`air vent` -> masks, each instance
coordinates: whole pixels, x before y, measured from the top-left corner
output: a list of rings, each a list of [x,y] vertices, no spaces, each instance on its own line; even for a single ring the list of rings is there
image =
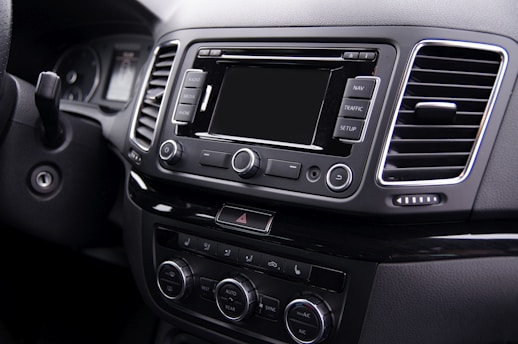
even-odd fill
[[[142,93],[133,125],[131,138],[142,150],[147,151],[152,144],[155,136],[155,132],[161,108],[169,77],[177,51],[177,44],[170,44],[158,48],[155,52],[154,59],[146,79],[146,86]]]
[[[457,183],[465,179],[469,173],[475,157],[492,109],[503,73],[507,55],[503,49],[489,45],[439,41],[426,41],[416,47],[404,90],[401,97],[399,108],[391,128],[391,139],[386,150],[379,179],[383,184],[402,185],[432,185]]]

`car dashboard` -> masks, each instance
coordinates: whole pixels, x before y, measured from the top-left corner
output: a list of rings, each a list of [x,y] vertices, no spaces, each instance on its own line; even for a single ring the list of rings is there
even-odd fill
[[[518,343],[516,326],[518,286],[517,241],[518,188],[515,180],[518,158],[514,145],[518,122],[514,113],[518,99],[514,91],[518,69],[517,6],[513,1],[362,3],[347,1],[254,1],[250,2],[190,0],[167,4],[108,1],[105,14],[99,1],[74,11],[62,1],[54,27],[39,19],[45,46],[38,61],[19,58],[37,50],[34,28],[27,27],[31,14],[16,16],[17,2],[13,4],[13,31],[6,92],[17,93],[11,117],[0,142],[0,163],[11,168],[0,173],[0,219],[5,226],[111,264],[116,252],[151,317],[158,319],[149,343]],[[40,107],[41,71],[48,71],[60,81],[57,143],[50,139],[47,108]],[[82,22],[72,25],[67,16],[80,10],[88,14]],[[21,1],[19,9],[33,6]],[[70,40],[79,31],[80,39]]]

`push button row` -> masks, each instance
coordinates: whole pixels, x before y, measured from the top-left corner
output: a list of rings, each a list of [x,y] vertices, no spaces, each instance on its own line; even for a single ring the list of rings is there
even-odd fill
[[[201,238],[186,234],[180,233],[178,237],[178,247],[189,250],[211,257],[234,263],[277,273],[293,278],[306,281],[310,279],[312,267],[310,264],[300,262],[272,255],[262,253],[252,250],[241,248],[231,245]]]
[[[185,74],[177,106],[175,110],[174,119],[176,122],[183,123],[188,123],[192,122],[197,106],[199,102],[207,73],[201,70],[187,70]]]
[[[376,87],[376,79],[368,77],[359,77],[352,79],[348,79],[345,89],[333,136],[344,141],[351,141],[356,142],[361,141],[362,136],[369,111]]]

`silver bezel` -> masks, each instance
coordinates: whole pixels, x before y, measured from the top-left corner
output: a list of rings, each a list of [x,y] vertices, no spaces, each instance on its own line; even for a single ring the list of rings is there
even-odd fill
[[[136,139],[135,132],[139,113],[144,100],[145,94],[158,53],[163,48],[176,45],[178,53],[180,46],[180,42],[176,40],[157,46],[154,50],[153,57],[148,66],[146,72],[146,76],[138,95],[138,99],[133,116],[130,133],[130,141],[133,143],[143,151],[146,152],[153,146],[157,133],[158,124],[165,111],[164,101],[169,93],[171,85],[170,79],[175,68],[176,58],[173,61],[164,91],[164,94],[161,101],[157,118],[157,125],[155,128],[149,147],[145,147]]]
[[[176,300],[180,299],[187,294],[186,293],[186,292],[188,288],[188,284],[187,277],[184,270],[185,266],[183,267],[174,261],[165,261],[161,263],[157,269],[156,278],[157,284],[160,291],[165,298],[172,300]],[[177,296],[173,297],[170,296],[165,293],[161,287],[160,283],[159,272],[161,268],[166,265],[170,265],[177,269],[180,274],[182,280],[182,284],[181,291]]]
[[[377,174],[377,182],[382,185],[389,186],[423,186],[446,185],[458,184],[466,180],[471,172],[475,161],[495,103],[508,63],[508,55],[505,49],[498,46],[480,43],[445,40],[423,40],[416,45],[413,50],[405,71],[404,77],[404,81],[399,90],[398,102],[392,117],[390,128],[385,140],[382,152],[382,157],[379,162]],[[465,168],[459,176],[453,178],[430,180],[404,181],[387,181],[383,179],[383,172],[396,122],[398,117],[398,113],[401,106],[407,85],[416,56],[420,49],[426,46],[443,46],[467,48],[490,51],[500,54],[502,60],[500,66],[492,91],[482,118],[480,127],[476,137],[475,142],[468,161]]]
[[[56,63],[53,70],[56,74],[59,66],[63,61],[67,55],[76,50],[82,49],[90,51],[93,55],[96,61],[96,70],[95,74],[94,81],[90,89],[88,94],[84,96],[83,102],[87,102],[90,101],[98,87],[100,82],[100,70],[101,66],[100,64],[100,60],[96,51],[92,47],[85,45],[79,45],[71,48],[65,51],[60,57]]]
[[[317,343],[323,339],[325,335],[327,323],[326,325],[325,320],[325,315],[319,306],[307,299],[295,299],[286,306],[284,316],[284,320],[285,326],[290,336],[296,343],[301,344],[308,344]],[[291,309],[294,305],[300,303],[314,310],[317,314],[317,319],[320,324],[318,333],[314,339],[309,341],[305,341],[301,340],[294,335],[288,323],[288,314]]]
[[[352,172],[352,171],[349,166],[348,166],[344,164],[334,164],[328,171],[326,175],[326,183],[329,189],[336,192],[340,192],[346,190],[351,184],[353,179]],[[330,176],[332,171],[337,168],[344,168],[348,173],[346,181],[342,185],[338,187],[333,185],[330,181]]]
[[[252,284],[247,279],[243,282],[239,281],[235,278],[226,278],[218,283],[215,290],[215,294],[216,302],[218,309],[223,316],[229,320],[237,322],[243,320],[248,316],[251,309],[251,305],[257,300],[251,300],[250,294],[254,292],[253,290],[254,288]],[[243,313],[237,317],[232,317],[227,315],[222,309],[220,305],[219,300],[217,296],[223,284],[229,283],[234,285],[242,291],[245,297]],[[252,291],[248,290],[248,292],[244,286],[244,283],[249,283],[253,287]]]

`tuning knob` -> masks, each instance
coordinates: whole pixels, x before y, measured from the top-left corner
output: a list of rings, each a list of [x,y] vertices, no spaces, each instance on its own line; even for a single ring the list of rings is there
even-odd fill
[[[161,143],[159,154],[161,159],[167,163],[171,165],[177,163],[181,159],[183,151],[182,147],[180,143],[174,140],[168,140]]]
[[[318,343],[324,340],[328,334],[332,326],[331,311],[323,300],[315,296],[311,296],[306,298],[296,299],[290,302],[286,307],[284,317],[286,327],[290,335],[294,341],[300,344],[305,344]]]
[[[241,321],[254,313],[257,299],[256,290],[252,282],[245,277],[241,276],[236,276],[238,277],[224,279],[217,284],[215,293],[217,306],[219,310],[225,318],[234,321]]]
[[[259,156],[256,152],[248,148],[244,148],[239,150],[233,155],[232,160],[232,168],[240,177],[245,178],[249,178],[255,175],[259,168],[260,164],[260,160]]]
[[[166,298],[174,300],[178,300],[188,296],[193,286],[193,273],[188,263],[181,259],[174,259],[165,261],[160,264],[157,270],[157,281],[159,289]]]

